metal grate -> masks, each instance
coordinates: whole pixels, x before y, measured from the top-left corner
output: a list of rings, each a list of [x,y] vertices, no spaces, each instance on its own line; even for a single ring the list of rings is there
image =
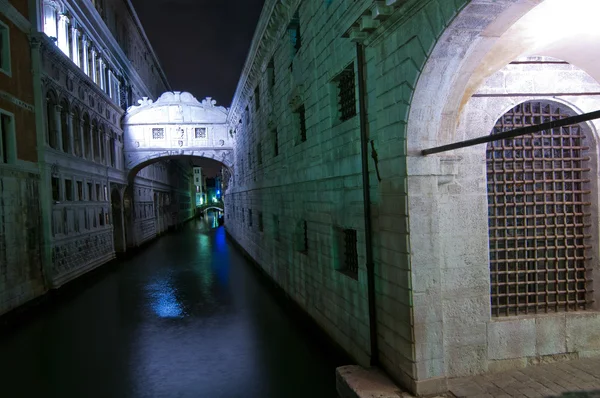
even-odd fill
[[[345,271],[355,276],[358,274],[358,265],[357,242],[357,234],[356,230],[352,229],[346,229],[343,231],[344,235],[344,243],[345,249],[344,254],[345,258],[344,267],[344,271]]]
[[[337,80],[338,84],[338,102],[340,114],[340,120],[345,121],[350,119],[356,115],[356,106],[355,81],[354,64],[351,64],[339,75]]]
[[[517,138],[490,142],[487,149],[488,203],[492,316],[499,316],[583,310],[591,303],[590,248],[590,192],[588,188],[590,169],[587,165],[590,159],[586,155],[587,148],[583,144],[585,137],[579,125],[572,125]],[[564,118],[569,116],[554,103],[537,101],[521,104],[504,115],[497,123],[492,134]]]

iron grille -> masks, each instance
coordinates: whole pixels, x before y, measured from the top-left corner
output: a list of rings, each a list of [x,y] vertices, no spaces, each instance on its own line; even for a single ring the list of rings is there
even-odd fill
[[[591,244],[590,222],[589,157],[585,156],[588,148],[583,145],[584,133],[578,124],[514,138],[489,143],[487,149],[488,202],[492,316],[499,316],[583,310],[591,303],[591,277],[589,268]],[[527,102],[516,107],[504,115],[497,123],[492,134],[569,117],[557,104],[546,102]]]
[[[354,66],[352,63],[338,77],[338,102],[340,114],[340,120],[345,121],[350,119],[356,115],[355,79]]]
[[[357,234],[356,230],[352,229],[346,229],[343,231],[344,235],[344,243],[345,249],[344,253],[345,259],[344,266],[344,270],[350,274],[356,277],[358,273],[358,265],[357,242]]]

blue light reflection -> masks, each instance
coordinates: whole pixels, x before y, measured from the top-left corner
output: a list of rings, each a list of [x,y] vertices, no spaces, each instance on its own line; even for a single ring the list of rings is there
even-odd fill
[[[183,308],[176,296],[176,290],[171,285],[168,280],[165,279],[149,285],[147,287],[150,298],[150,304],[152,309],[156,315],[162,318],[180,318],[185,316]]]

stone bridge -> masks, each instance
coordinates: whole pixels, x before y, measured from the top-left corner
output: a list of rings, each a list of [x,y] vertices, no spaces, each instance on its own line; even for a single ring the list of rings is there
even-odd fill
[[[165,92],[155,102],[145,97],[138,101],[139,105],[130,107],[124,119],[125,140],[124,145],[125,165],[130,177],[134,176],[140,169],[163,158],[187,156],[194,156],[212,159],[220,162],[230,170],[233,165],[233,137],[230,133],[226,122],[228,111],[225,107],[217,106],[215,101],[208,97],[200,103],[190,92]]]

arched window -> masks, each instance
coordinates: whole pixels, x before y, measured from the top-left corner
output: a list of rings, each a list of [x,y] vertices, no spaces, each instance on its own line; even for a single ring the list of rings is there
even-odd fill
[[[90,137],[91,129],[91,124],[90,119],[88,114],[86,113],[83,117],[83,130],[84,152],[84,156],[89,159],[93,158],[92,157],[91,148],[91,141]]]
[[[99,136],[98,124],[96,120],[92,120],[92,132],[93,160],[99,162],[100,160]]]
[[[72,115],[73,126],[72,131],[73,131],[74,147],[74,154],[78,157],[82,157],[81,148],[81,119],[79,109],[74,107]]]
[[[590,159],[583,129],[579,124],[515,138],[491,142],[487,147],[488,202],[492,316],[501,316],[583,310],[589,307],[591,300],[591,275],[589,270],[591,257],[591,222]],[[572,116],[573,112],[556,103],[545,101],[532,101],[518,105],[499,119],[492,134]]]
[[[57,111],[57,102],[54,94],[50,92],[47,96],[46,101],[46,121],[47,129],[48,145],[52,148],[59,149],[58,144],[58,134]]]
[[[62,149],[64,153],[69,153],[70,149],[70,139],[69,128],[70,110],[69,105],[64,99],[60,105],[61,109],[60,114],[61,122],[62,144]]]
[[[111,167],[116,167],[116,162],[115,164],[116,158],[116,151],[115,142],[114,133],[115,132],[111,131],[110,137],[110,149],[109,147],[110,153],[110,163]]]
[[[100,125],[99,137],[100,157],[99,161],[102,163],[105,163],[105,129],[104,125]]]

